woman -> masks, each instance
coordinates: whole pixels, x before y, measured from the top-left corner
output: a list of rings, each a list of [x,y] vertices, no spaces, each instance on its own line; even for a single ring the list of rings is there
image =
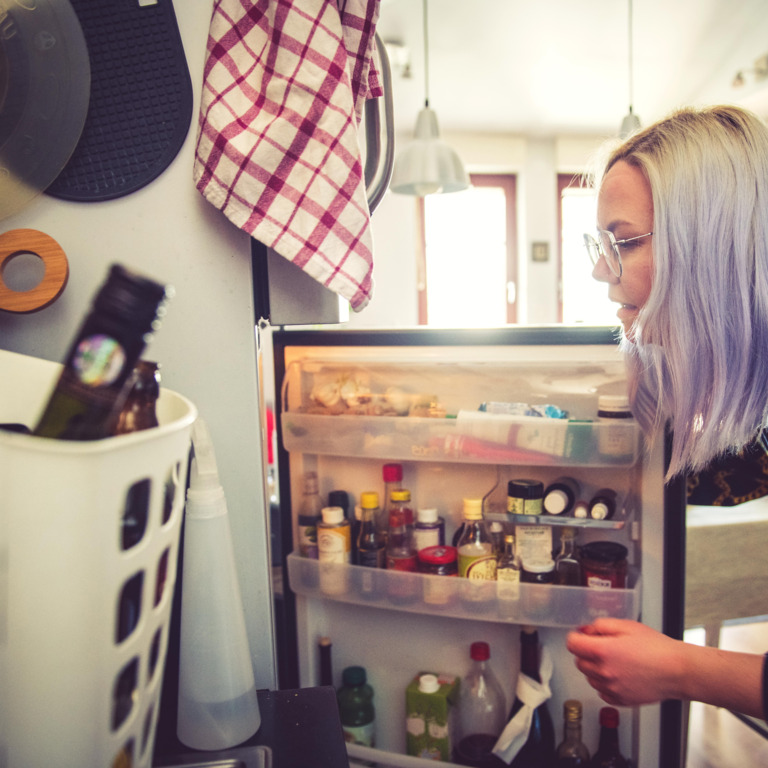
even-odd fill
[[[584,237],[594,263],[593,278],[607,283],[609,299],[619,304],[633,413],[650,440],[660,439],[668,422],[674,430],[668,478],[683,472],[701,470],[717,456],[745,448],[768,421],[768,129],[755,115],[735,107],[715,107],[680,111],[634,135],[611,153],[598,184],[598,235]],[[763,657],[686,644],[633,621],[601,619],[568,635],[567,648],[576,656],[576,665],[605,701],[614,705],[639,705],[669,698],[692,699],[768,719],[768,666]]]

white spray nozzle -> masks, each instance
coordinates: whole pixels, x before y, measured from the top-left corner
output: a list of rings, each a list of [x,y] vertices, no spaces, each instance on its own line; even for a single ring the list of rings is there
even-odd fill
[[[204,495],[208,492],[219,492],[221,488],[215,454],[208,428],[202,418],[198,417],[192,428],[192,442],[194,450],[194,456],[191,462],[190,473],[190,482],[188,492],[188,499],[199,494]]]

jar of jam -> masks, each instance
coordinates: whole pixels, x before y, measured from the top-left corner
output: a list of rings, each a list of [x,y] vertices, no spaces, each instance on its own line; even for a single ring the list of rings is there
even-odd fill
[[[457,549],[451,546],[438,545],[420,549],[417,555],[419,572],[432,576],[458,576]],[[423,594],[424,602],[432,604],[445,605],[455,597],[455,582],[444,583],[440,580],[435,578],[429,578],[424,580]]]
[[[627,562],[628,548],[616,542],[606,541],[598,541],[583,545],[580,550],[584,582],[587,587],[598,589],[625,589],[627,585]]]

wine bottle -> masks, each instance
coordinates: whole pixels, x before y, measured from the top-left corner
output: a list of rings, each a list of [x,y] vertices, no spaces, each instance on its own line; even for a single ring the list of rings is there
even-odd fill
[[[588,768],[590,757],[588,749],[582,740],[582,705],[580,701],[571,699],[564,702],[564,738],[557,748],[554,768]]]
[[[511,763],[511,768],[549,768],[555,760],[555,738],[553,721],[546,702],[542,702],[533,712],[528,738]],[[520,634],[521,654],[520,673],[540,683],[540,649],[537,628],[529,626],[522,626]],[[524,705],[522,701],[516,696],[511,709],[509,719],[511,720]]]
[[[129,378],[163,312],[163,303],[172,294],[169,288],[115,264],[111,267],[106,280],[94,298],[91,308],[66,355],[64,366],[53,392],[33,432],[37,436],[69,440],[94,440],[111,436],[128,390]]]
[[[619,718],[619,711],[612,707],[604,707],[600,709],[599,720],[601,728],[598,749],[595,753],[590,763],[590,768],[629,768],[629,761],[620,753],[618,732]]]

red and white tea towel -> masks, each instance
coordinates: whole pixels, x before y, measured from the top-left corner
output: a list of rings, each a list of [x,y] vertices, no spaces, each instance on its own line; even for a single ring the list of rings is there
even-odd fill
[[[215,0],[209,35],[193,178],[200,193],[232,222],[297,265],[328,288],[348,299],[353,309],[360,311],[368,302],[372,291],[372,239],[360,148],[357,135],[359,121],[366,98],[382,95],[377,73],[371,61],[380,0]]]

